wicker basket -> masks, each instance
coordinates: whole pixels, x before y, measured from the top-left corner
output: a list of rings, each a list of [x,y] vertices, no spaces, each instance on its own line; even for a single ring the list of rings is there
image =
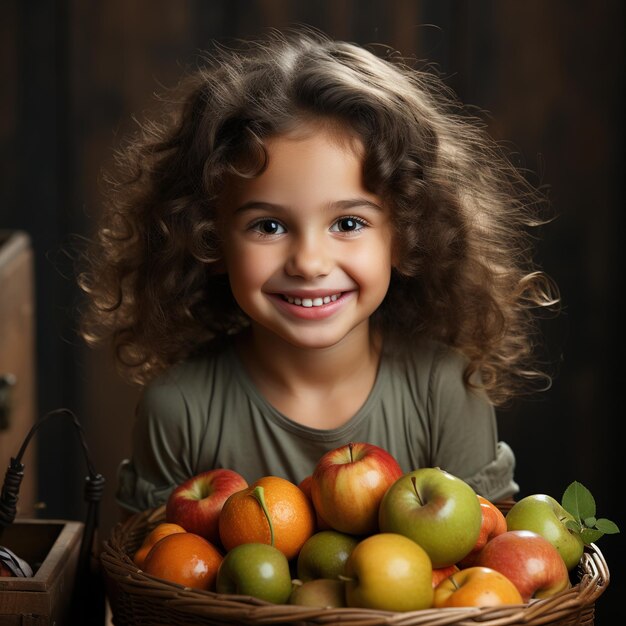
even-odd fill
[[[319,609],[300,606],[272,604],[245,596],[220,594],[186,588],[148,575],[134,565],[131,556],[151,529],[164,519],[164,506],[135,514],[113,528],[110,537],[105,543],[101,558],[115,626],[146,626],[159,625],[176,626],[289,624],[300,625],[346,624],[352,626],[468,626],[478,624],[489,626],[536,625],[574,626],[594,624],[594,604],[609,584],[609,570],[601,552],[592,544],[583,555],[572,587],[546,600],[534,601],[527,604],[494,608],[430,609],[404,613],[352,608]]]

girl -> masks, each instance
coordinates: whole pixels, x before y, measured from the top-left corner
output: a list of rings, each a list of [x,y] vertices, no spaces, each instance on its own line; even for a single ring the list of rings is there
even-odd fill
[[[495,409],[547,376],[531,366],[535,329],[531,310],[557,302],[550,280],[532,266],[526,232],[541,198],[434,75],[408,67],[396,57],[380,58],[360,47],[308,32],[277,33],[237,50],[219,49],[168,98],[166,116],[152,123],[120,153],[120,168],[81,282],[90,302],[84,318],[84,335],[89,342],[110,341],[122,371],[144,386],[134,425],[132,457],[120,465],[117,500],[129,512],[163,504],[175,484],[214,466],[234,468],[250,481],[273,473],[300,483],[324,452],[351,441],[366,441],[387,449],[406,470],[437,465],[460,477],[489,499],[502,499],[516,494],[513,451],[498,438]]]

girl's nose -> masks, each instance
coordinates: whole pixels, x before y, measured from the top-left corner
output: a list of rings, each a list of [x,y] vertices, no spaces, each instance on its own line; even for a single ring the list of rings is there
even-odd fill
[[[323,237],[317,237],[310,235],[294,238],[285,266],[286,273],[291,276],[295,276],[310,280],[319,277],[327,275],[330,271],[332,264],[332,260],[328,246]]]

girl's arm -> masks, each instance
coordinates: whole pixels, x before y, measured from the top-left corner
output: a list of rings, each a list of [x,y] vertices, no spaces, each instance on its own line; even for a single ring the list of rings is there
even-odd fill
[[[514,479],[515,459],[512,449],[504,442],[499,440],[495,410],[483,392],[469,388],[463,383],[462,374],[465,363],[461,356],[451,350],[442,350],[434,363],[429,384],[429,411],[431,426],[431,465],[441,467],[465,480],[481,495],[490,500],[500,500],[510,498],[520,490]]]
[[[193,474],[191,446],[194,436],[183,396],[175,384],[154,383],[146,389],[138,403],[132,435],[132,451],[130,459],[126,459],[119,465],[116,498],[121,507],[127,511],[137,512],[163,504],[174,487]]]

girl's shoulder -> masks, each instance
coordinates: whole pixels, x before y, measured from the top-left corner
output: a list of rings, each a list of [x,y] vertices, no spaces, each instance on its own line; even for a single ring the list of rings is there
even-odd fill
[[[392,368],[400,368],[411,371],[421,378],[438,374],[462,374],[468,360],[460,351],[442,342],[421,337],[417,342],[391,348],[386,353],[387,360]]]
[[[166,394],[176,394],[184,397],[202,395],[217,387],[224,382],[224,378],[232,374],[235,359],[233,357],[233,344],[229,337],[220,337],[213,340],[185,359],[173,365],[149,382],[145,387],[144,394],[162,396]]]
[[[465,371],[469,360],[458,350],[444,343],[434,340],[423,339],[412,345],[403,347],[394,351],[384,359],[386,371],[383,373],[388,385],[393,389],[394,393],[409,393],[411,397],[431,400],[439,398],[464,398],[470,389],[465,380]]]

